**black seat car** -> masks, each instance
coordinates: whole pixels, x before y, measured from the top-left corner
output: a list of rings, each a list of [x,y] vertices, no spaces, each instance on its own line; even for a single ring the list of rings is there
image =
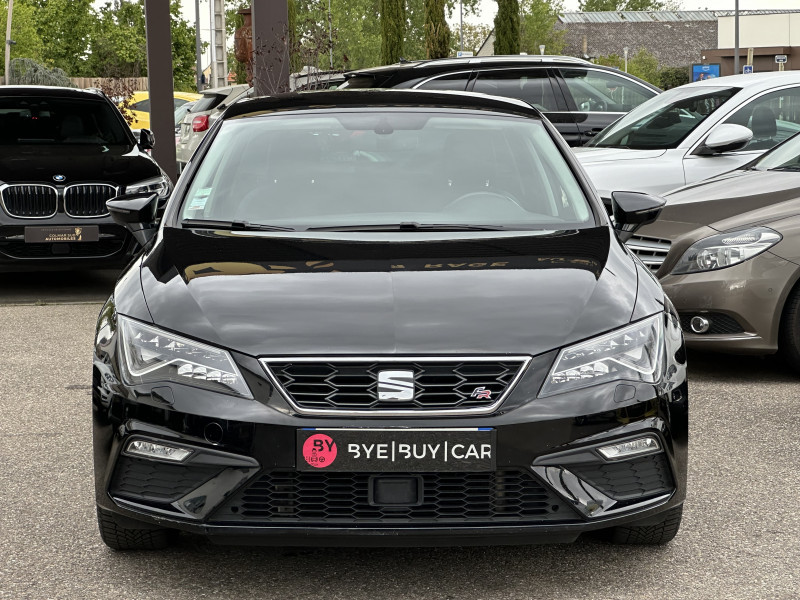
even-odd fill
[[[123,193],[155,192],[165,200],[173,185],[152,158],[144,151],[153,145],[152,133],[144,130],[139,144],[114,104],[99,91],[37,86],[2,86],[0,90],[0,271],[45,269],[49,270],[86,268],[121,267],[128,263],[139,246],[129,232],[112,221],[105,204],[108,199]]]
[[[619,70],[591,63],[581,59],[563,56],[489,56],[481,57],[415,61],[349,72],[345,74],[346,80],[339,89],[376,88],[406,88],[436,90],[470,91],[520,99],[527,102],[544,113],[571,146],[581,145],[623,115],[661,91],[649,83]]]
[[[686,360],[678,317],[653,275],[620,242],[601,203],[565,142],[537,110],[520,101],[469,93],[369,90],[313,92],[240,101],[229,108],[206,136],[173,193],[159,227],[154,226],[155,195],[137,194],[108,201],[113,216],[143,238],[145,250],[120,279],[97,324],[93,372],[94,461],[99,528],[104,541],[114,549],[160,548],[177,529],[209,536],[216,541],[292,545],[452,545],[574,540],[584,532],[601,530],[617,543],[667,543],[677,533],[686,492],[687,410]],[[627,231],[656,217],[664,201],[640,194],[614,195],[616,225]],[[480,162],[454,149],[480,144]]]

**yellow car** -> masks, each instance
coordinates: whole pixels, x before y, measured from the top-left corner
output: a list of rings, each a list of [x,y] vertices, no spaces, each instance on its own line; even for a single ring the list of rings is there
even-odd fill
[[[129,105],[128,112],[133,116],[133,120],[130,124],[131,129],[150,129],[150,104],[149,93],[146,91],[138,91],[133,93],[129,101]],[[174,97],[174,110],[186,103],[197,100],[202,97],[200,94],[176,91],[173,95]]]

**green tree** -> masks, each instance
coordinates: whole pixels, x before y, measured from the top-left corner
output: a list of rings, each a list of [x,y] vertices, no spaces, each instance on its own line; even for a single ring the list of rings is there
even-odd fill
[[[406,25],[406,19],[405,0],[381,0],[381,18],[382,32],[381,59],[383,64],[390,64],[398,62],[403,55],[403,47]]]
[[[40,63],[44,62],[44,44],[36,29],[36,7],[24,0],[16,0],[14,3],[12,19],[11,39],[14,43],[11,47],[11,58],[30,58]],[[8,10],[8,4],[6,0],[0,0],[0,30],[4,39],[6,29]],[[4,63],[0,60],[0,72],[4,72]]]
[[[89,38],[89,55],[86,62],[86,72],[94,76],[103,77],[139,77],[147,75],[146,36],[144,6],[143,0],[112,0],[98,10],[98,18]],[[171,25],[174,83],[176,90],[195,90],[195,28],[180,16],[180,0],[170,0]]]
[[[529,54],[539,54],[539,46],[544,44],[546,54],[561,54],[565,45],[564,38],[565,31],[553,28],[559,19],[559,15],[563,12],[563,5],[561,0],[522,0],[520,6],[520,50]]]
[[[445,18],[445,0],[425,0],[425,31],[426,53],[427,58],[446,58],[449,54],[450,30]]]
[[[36,11],[34,24],[44,45],[44,55],[48,64],[64,71],[69,75],[75,77],[86,75],[85,67],[91,33],[98,16],[92,9],[92,0],[30,0],[35,3]]]
[[[628,73],[653,84],[659,87],[661,82],[659,65],[655,56],[645,48],[640,48],[636,52],[629,56],[628,65]],[[616,68],[620,70],[624,70],[625,63],[624,58],[616,54],[606,55],[595,59],[595,63]]]
[[[681,67],[664,67],[659,70],[659,82],[657,85],[662,89],[667,90],[690,82],[691,78],[690,74],[691,70],[689,66],[685,66]]]
[[[520,50],[520,9],[518,0],[497,0],[498,7],[498,11],[494,21],[495,31],[495,36],[494,53],[497,55],[508,55],[519,54]]]

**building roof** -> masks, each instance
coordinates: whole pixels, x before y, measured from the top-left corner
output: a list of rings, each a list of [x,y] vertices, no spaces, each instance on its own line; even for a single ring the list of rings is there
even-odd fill
[[[560,23],[613,23],[636,22],[674,22],[697,21],[715,21],[721,17],[731,17],[735,14],[733,10],[698,10],[694,11],[613,11],[591,12],[566,12],[559,16]],[[760,9],[756,10],[739,10],[740,17],[774,14],[800,13],[800,9]]]

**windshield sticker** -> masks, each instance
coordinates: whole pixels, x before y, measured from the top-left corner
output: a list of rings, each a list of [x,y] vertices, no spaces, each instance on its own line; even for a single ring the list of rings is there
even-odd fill
[[[188,210],[202,210],[204,209],[213,188],[200,188],[196,193],[192,199],[188,207]]]

